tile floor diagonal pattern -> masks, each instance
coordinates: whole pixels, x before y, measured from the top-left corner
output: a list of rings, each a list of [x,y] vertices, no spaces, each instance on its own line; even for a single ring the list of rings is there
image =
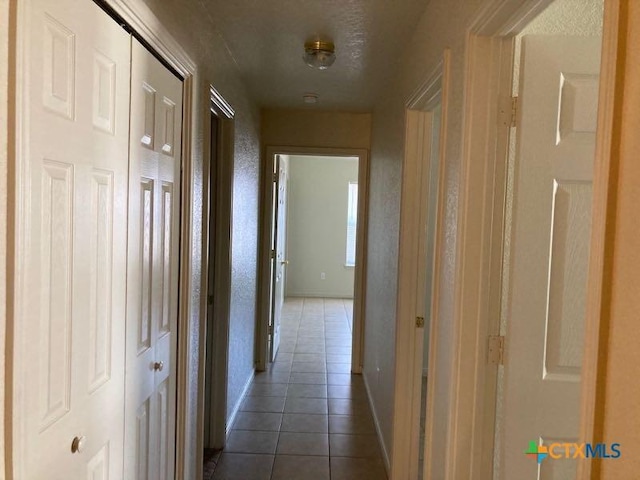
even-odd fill
[[[281,343],[276,360],[266,372],[257,373],[237,416],[226,447],[221,455],[212,457],[205,469],[205,480],[386,480],[387,477],[362,377],[350,374],[351,350],[352,301],[333,299],[292,298],[286,300],[283,310]]]

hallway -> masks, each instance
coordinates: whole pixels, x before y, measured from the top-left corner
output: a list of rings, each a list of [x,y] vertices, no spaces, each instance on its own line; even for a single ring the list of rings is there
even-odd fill
[[[267,371],[256,374],[234,423],[226,448],[219,458],[214,456],[205,467],[204,480],[330,480],[383,480],[387,479],[375,428],[361,375],[350,375],[351,345],[352,301],[336,299],[289,298],[283,310],[281,343],[276,360]]]

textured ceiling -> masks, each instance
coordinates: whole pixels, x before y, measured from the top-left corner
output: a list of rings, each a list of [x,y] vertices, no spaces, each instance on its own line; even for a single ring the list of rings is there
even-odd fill
[[[324,110],[367,111],[372,109],[375,97],[392,75],[403,47],[407,42],[428,2],[427,0],[198,0],[206,7],[237,64],[242,77],[257,102],[263,107],[276,108],[312,108]],[[302,59],[304,41],[318,37],[331,40],[336,44],[336,62],[329,70],[319,71],[307,66]],[[304,93],[316,93],[319,97],[318,103],[311,107],[305,105],[301,99]]]

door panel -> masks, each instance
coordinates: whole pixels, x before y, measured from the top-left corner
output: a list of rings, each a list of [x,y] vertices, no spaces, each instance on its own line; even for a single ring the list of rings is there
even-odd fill
[[[277,154],[276,161],[277,182],[275,184],[275,197],[274,201],[275,207],[274,217],[275,221],[274,238],[274,245],[275,255],[273,268],[272,333],[270,337],[270,341],[271,361],[275,361],[279,345],[280,337],[280,330],[285,288],[285,277],[287,264],[286,255],[286,229],[287,207],[288,167],[288,157]]]
[[[17,270],[22,279],[17,285],[17,310],[15,362],[15,479],[122,478],[124,369],[127,198],[130,56],[130,36],[92,2],[34,0],[21,6],[20,34],[24,34],[24,72],[18,77],[24,97],[20,109],[23,127],[20,145],[17,215],[21,222],[17,230]],[[72,453],[71,447],[74,437],[83,438],[81,453]]]
[[[174,477],[176,385],[175,366],[176,358],[178,266],[179,198],[182,105],[182,83],[140,44],[132,40],[129,236],[126,386],[125,478],[133,480],[156,480]]]
[[[561,438],[563,442],[575,442],[578,434],[580,386],[591,215],[591,185],[593,168],[601,39],[587,37],[524,36],[522,46],[522,64],[520,90],[521,117],[519,125],[514,192],[514,220],[511,250],[511,270],[505,369],[503,478],[541,479],[552,478],[575,479],[575,460],[545,459],[541,466],[523,454],[531,442],[548,445]]]

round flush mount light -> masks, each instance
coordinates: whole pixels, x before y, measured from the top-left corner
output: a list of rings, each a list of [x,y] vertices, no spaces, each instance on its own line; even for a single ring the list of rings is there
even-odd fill
[[[318,100],[318,95],[314,93],[307,93],[303,95],[303,99],[304,103],[309,104],[316,104]]]
[[[303,59],[308,66],[322,70],[329,68],[335,62],[335,45],[331,42],[327,41],[313,40],[305,43],[305,52],[303,56]]]

